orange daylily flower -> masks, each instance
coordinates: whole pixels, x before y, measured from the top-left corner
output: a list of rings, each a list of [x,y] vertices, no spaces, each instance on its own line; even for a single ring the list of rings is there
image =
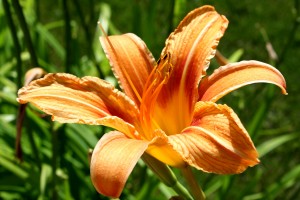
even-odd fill
[[[63,73],[49,74],[42,78],[19,90],[18,102],[23,103],[30,102],[45,112],[53,116],[53,120],[66,123],[79,123],[110,126],[116,130],[104,135],[99,141],[94,149],[91,161],[91,179],[98,192],[108,196],[118,197],[121,193],[127,179],[142,154],[146,152],[162,162],[175,167],[182,167],[190,165],[202,171],[223,174],[241,173],[248,167],[259,163],[258,154],[247,132],[237,116],[231,108],[226,105],[215,104],[217,100],[228,93],[245,85],[261,82],[271,83],[280,87],[284,94],[286,86],[284,78],[278,70],[267,64],[256,61],[244,61],[223,66],[213,72],[213,74],[204,78],[210,60],[214,55],[219,41],[228,25],[227,19],[215,11],[213,7],[204,6],[190,12],[183,20],[167,40],[158,62],[156,62],[142,40],[133,34],[129,34],[101,37],[100,41],[123,91],[116,90],[110,83],[95,77],[88,77],[78,78],[72,75]]]

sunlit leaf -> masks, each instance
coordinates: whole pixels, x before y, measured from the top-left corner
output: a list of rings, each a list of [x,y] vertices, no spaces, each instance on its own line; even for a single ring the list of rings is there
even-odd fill
[[[283,145],[288,142],[291,141],[296,138],[299,137],[299,133],[290,133],[292,134],[287,134],[275,137],[272,138],[261,144],[257,146],[257,149],[259,153],[260,157],[264,157],[267,154],[271,152],[280,146]]]

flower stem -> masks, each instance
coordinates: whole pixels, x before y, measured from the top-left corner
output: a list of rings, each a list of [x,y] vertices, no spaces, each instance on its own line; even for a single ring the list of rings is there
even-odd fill
[[[72,63],[72,53],[73,51],[71,45],[72,42],[71,29],[70,15],[69,12],[68,1],[66,0],[62,0],[64,12],[65,37],[65,42],[66,48],[65,53],[65,72],[70,73],[70,71]]]
[[[179,195],[184,198],[188,200],[193,200],[192,196],[190,194],[186,188],[178,181],[175,175],[171,169],[165,164],[163,163],[151,156],[146,153],[144,153],[144,155],[142,157],[143,160],[146,164],[158,177],[163,183],[169,187],[170,187]]]
[[[192,196],[191,196],[187,190],[180,182],[176,181],[176,182],[172,187],[172,188],[179,196],[183,197],[188,200],[193,200]]]
[[[10,30],[14,45],[15,53],[17,64],[16,63],[17,79],[17,86],[18,88],[22,87],[22,69],[21,50],[21,46],[18,39],[17,35],[17,31],[12,17],[13,16],[11,11],[10,9],[9,2],[6,0],[1,1],[3,2],[4,11],[6,15],[7,21],[8,26]]]
[[[51,162],[52,170],[52,198],[53,200],[57,200],[58,199],[57,182],[57,177],[56,173],[57,169],[58,155],[58,135],[57,130],[54,130],[53,125],[53,123],[51,123],[52,143],[52,164]]]
[[[30,55],[31,65],[31,66],[36,67],[38,67],[39,66],[37,57],[35,51],[34,47],[30,34],[29,29],[27,25],[23,11],[21,6],[19,0],[12,0],[12,5],[16,13],[18,19],[20,23],[20,25],[24,35],[24,40],[26,44]]]
[[[197,182],[197,181],[194,176],[190,167],[189,166],[185,166],[187,167],[181,168],[181,171],[187,182],[193,195],[194,199],[199,200],[204,200],[206,199],[205,195],[200,186]]]

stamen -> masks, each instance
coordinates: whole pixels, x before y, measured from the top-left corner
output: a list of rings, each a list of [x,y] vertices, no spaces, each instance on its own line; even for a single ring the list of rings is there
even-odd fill
[[[143,127],[147,133],[147,138],[151,140],[154,136],[154,131],[155,129],[159,129],[159,124],[154,120],[153,115],[155,103],[157,99],[164,84],[166,84],[168,81],[173,68],[171,63],[170,62],[170,56],[169,52],[162,57],[158,60],[157,64],[150,74],[144,87],[141,105],[140,108],[141,120]]]

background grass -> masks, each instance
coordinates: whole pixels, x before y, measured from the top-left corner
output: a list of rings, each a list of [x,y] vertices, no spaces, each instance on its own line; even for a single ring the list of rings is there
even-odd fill
[[[97,76],[116,83],[98,40],[100,32],[97,23],[98,19],[109,34],[133,32],[143,39],[157,59],[168,35],[190,10],[205,4],[214,5],[218,12],[225,15],[230,21],[229,27],[221,41],[218,48],[223,55],[234,60],[243,60],[254,59],[272,64],[282,72],[287,82],[288,96],[282,96],[279,89],[262,84],[245,87],[225,97],[220,103],[225,103],[233,108],[247,128],[260,154],[261,164],[249,169],[241,175],[225,176],[204,173],[195,171],[199,181],[209,199],[300,199],[300,159],[299,150],[300,142],[299,116],[300,86],[299,82],[300,34],[299,28],[300,18],[300,0],[280,0],[274,1],[246,0],[237,2],[233,0],[220,1],[210,0],[168,0],[164,1],[154,0],[126,0],[122,1],[112,0],[97,1],[93,0],[82,1],[78,0],[43,1],[39,0],[0,0],[0,199],[108,199],[96,193],[90,181],[88,159],[89,149],[94,147],[100,136],[109,130],[105,127],[70,124],[60,124],[53,122],[32,106],[27,106],[21,141],[23,152],[22,162],[15,158],[16,124],[19,104],[15,101],[18,88],[22,85],[25,72],[32,67],[41,67],[48,72],[67,72],[80,76],[90,75]],[[164,186],[140,161],[128,180],[121,199],[169,199],[175,192]],[[265,44],[271,44],[278,57],[277,59],[270,57]],[[217,63],[213,60],[209,72],[218,67]]]

